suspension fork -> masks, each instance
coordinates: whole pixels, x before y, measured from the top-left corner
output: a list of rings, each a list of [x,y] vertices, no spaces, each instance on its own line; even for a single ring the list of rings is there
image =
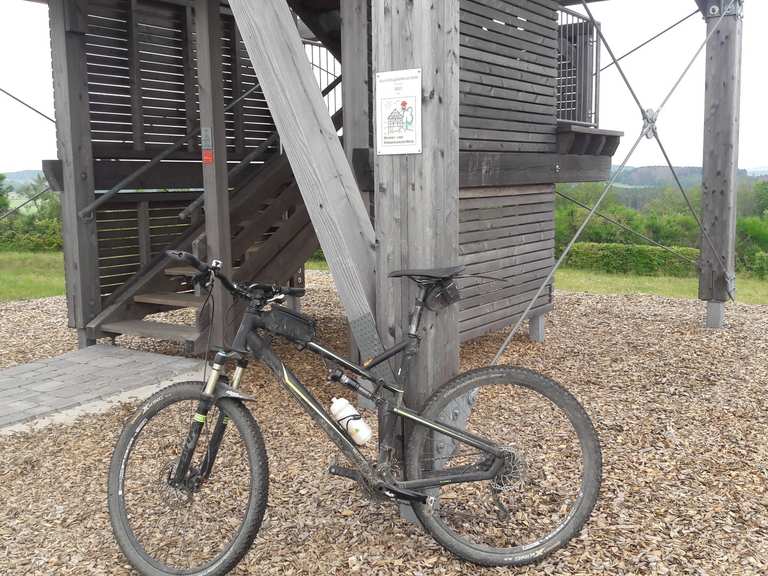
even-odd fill
[[[215,391],[222,374],[222,370],[227,358],[226,354],[218,352],[215,357],[212,365],[211,372],[203,392],[203,398],[199,401],[188,433],[182,445],[180,457],[170,483],[175,486],[182,485],[188,476],[191,462],[204,426],[215,400]],[[207,478],[210,473],[226,428],[226,418],[223,414],[219,414],[201,470],[203,476]],[[239,385],[245,365],[241,366],[239,361],[234,380],[235,385]]]
[[[210,476],[228,424],[230,419],[220,410],[216,423],[214,427],[204,459],[201,465],[200,474],[203,480],[207,480]],[[238,360],[231,384],[232,389],[238,389],[245,369],[247,366],[247,361],[244,357]]]
[[[217,352],[212,365],[211,372],[203,392],[203,397],[199,403],[187,436],[183,443],[179,460],[170,482],[174,486],[182,485],[187,478],[193,455],[198,443],[200,435],[207,419],[208,414],[215,401],[215,394],[217,386],[222,375],[222,370],[229,356],[223,352]],[[243,373],[247,365],[247,358],[242,353],[245,349],[248,335],[253,329],[257,314],[257,309],[249,307],[242,319],[232,346],[232,350],[239,354],[236,368],[231,385],[235,389],[239,387]],[[213,431],[207,452],[202,463],[200,472],[202,479],[207,479],[211,473],[229,420],[224,414],[220,413]]]
[[[201,464],[200,475],[203,480],[207,480],[210,476],[230,419],[220,411],[210,439],[208,449]],[[244,315],[232,345],[233,350],[242,352],[245,348],[247,336],[252,330],[255,316],[255,311],[249,308]],[[227,355],[220,352],[215,356],[212,372],[205,389],[204,394],[214,397],[217,385],[221,375],[221,368],[226,361]],[[234,389],[238,389],[244,372],[249,362],[244,353],[238,357],[235,371],[230,386]],[[189,456],[190,461],[197,443],[197,438]],[[190,431],[191,436],[196,422],[193,422],[193,427]],[[199,431],[196,436],[199,440]],[[189,462],[185,465],[188,469]]]

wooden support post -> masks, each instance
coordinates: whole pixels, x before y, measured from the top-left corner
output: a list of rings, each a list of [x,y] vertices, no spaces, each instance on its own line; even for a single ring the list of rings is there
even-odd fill
[[[80,348],[96,343],[87,336],[86,325],[101,311],[101,303],[95,218],[81,219],[77,213],[95,200],[94,189],[93,162],[89,122],[89,104],[87,81],[85,35],[87,28],[87,0],[50,0],[49,7],[58,155],[63,167],[62,176],[63,191],[61,206],[69,326],[77,329]]]
[[[737,0],[732,13],[725,16],[707,46],[702,203],[702,221],[712,239],[717,252],[713,253],[707,238],[701,237],[701,264],[699,298],[719,310],[709,310],[707,325],[718,329],[723,323],[720,308],[729,298],[729,276],[735,273],[736,207],[741,78],[742,32],[742,1]],[[706,13],[709,34],[720,20],[721,12],[730,2],[718,1],[709,1]],[[727,274],[723,272],[721,261],[726,263]]]
[[[539,314],[540,315],[533,316],[529,318],[529,339],[534,342],[543,343],[545,340],[545,315]]]
[[[348,161],[353,168],[357,184],[361,187],[361,175],[356,173],[353,158],[355,149],[368,149],[371,143],[370,126],[370,68],[369,45],[369,0],[349,0],[341,3],[340,7],[342,24],[342,100],[343,104],[344,148]],[[361,190],[364,205],[370,215],[371,209],[371,195],[369,191]],[[360,355],[353,338],[350,338],[350,355],[355,360],[360,360]],[[366,283],[375,287],[375,278],[369,278]],[[371,306],[375,311],[375,296]]]
[[[250,0],[230,0],[230,4],[274,120],[312,222],[327,259],[358,346],[367,357],[383,351],[372,311],[375,243],[374,233],[354,178],[305,53],[300,37],[285,0],[263,0],[257,3]],[[392,379],[392,371],[385,369],[378,372],[380,377]]]
[[[295,288],[305,288],[305,267],[303,264],[291,278],[289,282],[289,286]],[[301,311],[301,299],[296,297],[288,297],[286,301],[286,305],[293,310],[299,312]]]
[[[207,256],[223,261],[223,272],[228,276],[232,274],[230,221],[223,83],[222,68],[222,30],[220,14],[220,4],[218,0],[196,0],[195,8],[200,115],[206,221]],[[218,282],[213,292],[216,303],[216,315],[210,328],[212,346],[223,346],[232,336],[225,320],[225,315],[232,302],[232,297]]]
[[[140,201],[137,205],[137,226],[139,250],[140,263],[142,267],[148,266],[151,260],[151,238],[149,201]]]
[[[410,280],[390,280],[387,273],[398,268],[429,268],[458,264],[459,211],[459,0],[443,0],[439,2],[399,2],[395,0],[374,0],[372,18],[375,73],[418,68],[422,70],[422,153],[411,155],[375,156],[375,215],[377,239],[377,320],[385,345],[401,337],[407,328],[408,312],[415,299],[415,286]],[[418,410],[434,389],[458,372],[459,338],[456,305],[437,314],[425,313],[426,330],[421,342],[421,353],[407,383],[406,405]]]

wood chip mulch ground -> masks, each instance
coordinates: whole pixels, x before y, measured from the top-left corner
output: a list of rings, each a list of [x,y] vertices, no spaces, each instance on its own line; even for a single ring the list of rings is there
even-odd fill
[[[353,484],[325,473],[335,450],[261,368],[250,368],[246,387],[261,400],[252,409],[265,434],[270,460],[270,499],[268,518],[251,552],[237,569],[236,574],[550,574],[638,574],[767,575],[768,571],[768,306],[729,305],[727,331],[708,331],[702,328],[702,303],[647,296],[601,296],[559,293],[556,311],[549,316],[546,344],[533,344],[520,336],[504,361],[538,370],[562,382],[581,400],[596,423],[603,447],[605,475],[602,494],[595,513],[580,537],[541,564],[517,570],[485,570],[456,560],[388,505],[367,503]],[[49,427],[28,433],[0,437],[0,574],[131,574],[110,532],[105,499],[106,472],[112,446],[132,407],[124,405],[106,413],[83,418],[74,425]],[[0,368],[73,349],[75,338],[65,327],[65,303],[61,297],[0,304]],[[311,273],[305,309],[320,319],[324,341],[346,351],[344,325],[331,280],[323,273]],[[284,348],[287,360],[304,380],[316,382],[314,390],[324,403],[340,391],[322,383],[323,365]],[[497,333],[463,346],[463,369],[482,365],[490,360],[505,334]],[[172,345],[126,339],[122,344],[171,353]]]

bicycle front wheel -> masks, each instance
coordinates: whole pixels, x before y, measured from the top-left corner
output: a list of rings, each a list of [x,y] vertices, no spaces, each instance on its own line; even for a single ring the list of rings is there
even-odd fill
[[[174,487],[170,481],[202,394],[203,382],[184,382],[160,391],[141,405],[136,414],[125,427],[113,454],[108,479],[108,501],[111,524],[118,544],[129,561],[141,574],[154,576],[177,575],[219,575],[228,573],[248,551],[260,527],[267,504],[268,475],[266,451],[258,425],[242,403],[231,399],[222,399],[209,412],[192,458],[187,480],[181,485]],[[226,425],[217,451],[214,431],[218,422]],[[210,475],[202,473],[215,451],[215,458]]]
[[[535,562],[562,546],[577,534],[589,517],[598,497],[601,480],[601,453],[598,439],[588,416],[575,398],[552,380],[528,370],[508,367],[491,367],[468,372],[451,380],[435,392],[422,412],[423,417],[466,430],[493,443],[504,450],[505,464],[492,480],[445,485],[427,490],[434,500],[430,505],[413,504],[414,510],[426,530],[444,547],[468,561],[487,566],[516,566]],[[406,470],[409,481],[433,477],[442,469],[469,471],[481,468],[488,455],[423,426],[416,426],[410,439],[406,456]]]

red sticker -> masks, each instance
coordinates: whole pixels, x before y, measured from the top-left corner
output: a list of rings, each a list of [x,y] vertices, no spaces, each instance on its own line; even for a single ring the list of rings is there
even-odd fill
[[[212,149],[202,149],[202,161],[203,165],[209,165],[213,164],[214,160],[214,154]]]

